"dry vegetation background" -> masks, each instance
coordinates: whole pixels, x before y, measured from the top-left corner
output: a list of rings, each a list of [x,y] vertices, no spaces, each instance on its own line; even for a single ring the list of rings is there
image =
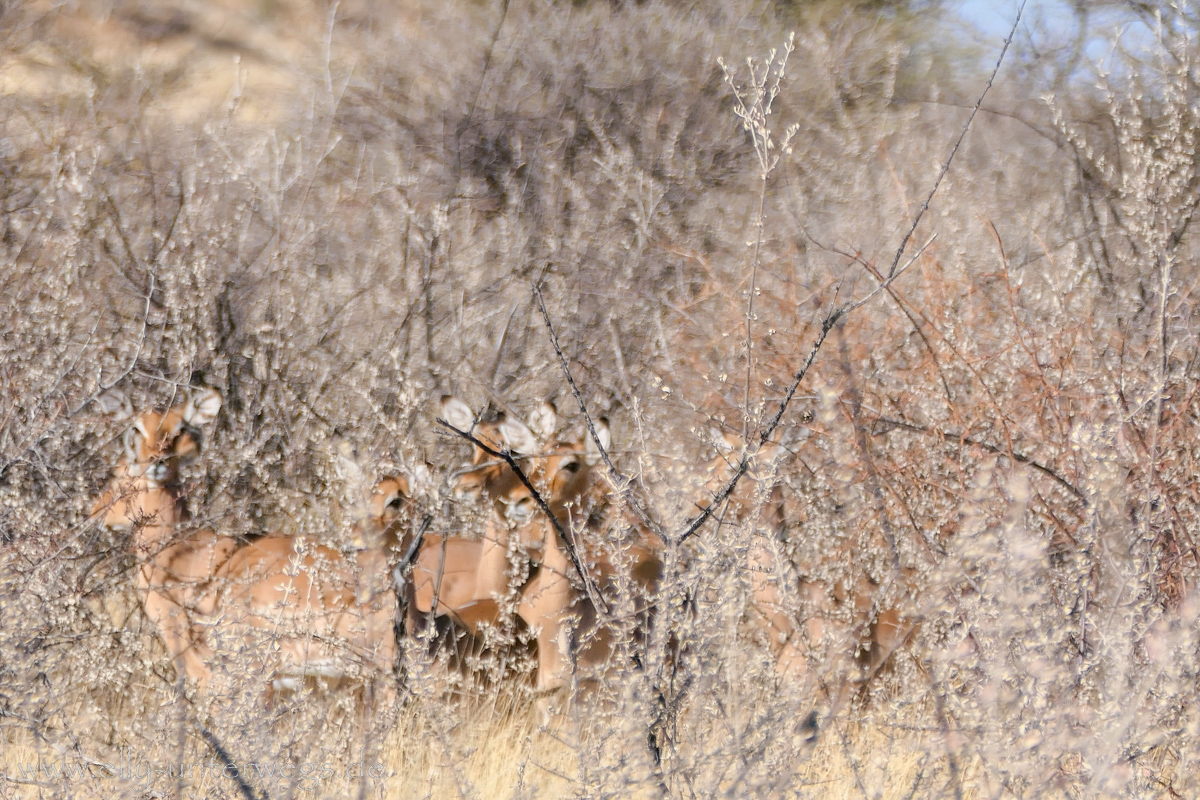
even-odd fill
[[[680,533],[703,499],[714,429],[761,431],[836,304],[868,294],[889,266],[987,77],[1002,42],[977,45],[926,5],[602,2],[178,2],[5,3],[0,23],[0,797],[238,796],[232,780],[123,779],[22,773],[20,765],[207,762],[206,724],[240,763],[384,763],[382,779],[269,780],[255,789],[270,797],[1193,797],[1200,791],[1197,425],[1200,357],[1192,219],[1199,199],[1200,19],[1191,6],[1129,6],[1147,32],[1136,49],[1114,48],[1100,70],[1075,41],[1023,24],[993,89],[904,257],[937,236],[888,291],[835,324],[775,437],[788,451],[669,561],[650,643],[547,725],[523,685],[486,658],[459,693],[413,644],[397,667],[399,703],[359,716],[354,688],[314,692],[284,704],[193,708],[135,599],[126,539],[87,520],[116,459],[120,432],[89,401],[114,384],[148,408],[198,381],[221,389],[226,404],[187,480],[193,516],[230,536],[285,530],[342,542],[330,448],[348,440],[379,473],[429,462],[437,482],[417,497],[439,533],[475,530],[441,483],[468,453],[432,423],[442,393],[526,416],[538,398],[552,397],[574,432],[582,423],[532,296],[539,285],[587,403],[613,422],[615,456],[666,530]],[[824,607],[792,587],[786,594],[792,616],[840,619],[866,662],[871,631],[845,596],[864,586],[870,615],[897,608],[916,628],[882,668],[866,676],[835,643],[816,644],[808,679],[777,678],[764,635],[747,620],[749,542],[765,523],[753,507],[778,486],[785,508],[778,543],[792,574],[831,588]],[[768,122],[778,144],[795,123],[791,146],[765,181],[717,57],[747,85],[746,55],[762,60],[796,30],[795,47]],[[747,387],[747,296],[752,293],[752,363]]]

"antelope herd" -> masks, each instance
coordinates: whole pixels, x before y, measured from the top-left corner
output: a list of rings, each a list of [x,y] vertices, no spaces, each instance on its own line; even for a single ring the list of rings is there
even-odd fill
[[[390,687],[399,652],[397,633],[432,642],[448,628],[472,637],[503,625],[524,627],[536,644],[535,688],[543,695],[576,680],[602,674],[622,636],[642,635],[652,624],[667,543],[627,514],[599,464],[611,441],[607,422],[599,419],[577,439],[557,438],[558,412],[548,401],[538,406],[527,423],[510,416],[484,423],[461,399],[443,397],[440,419],[475,442],[471,462],[448,477],[455,500],[481,508],[486,523],[482,537],[466,531],[425,533],[430,517],[420,524],[409,476],[387,475],[370,482],[345,445],[337,455],[338,472],[352,497],[350,547],[338,547],[299,535],[267,534],[247,541],[194,525],[187,516],[180,467],[201,452],[202,432],[220,413],[223,398],[215,389],[193,388],[172,409],[135,411],[126,397],[108,392],[97,400],[102,412],[127,424],[123,455],[91,512],[92,520],[131,534],[138,600],[175,665],[180,680],[190,681],[200,693],[212,691],[215,676],[261,675],[267,692],[298,690],[309,679],[358,681],[369,688]],[[823,608],[829,589],[803,576],[779,554],[784,511],[778,486],[752,469],[726,510],[733,518],[756,513],[749,550],[750,592],[747,619],[765,633],[782,675],[805,676],[815,645],[830,633],[819,610],[798,626],[789,595],[811,609]],[[710,498],[732,474],[730,454],[743,450],[740,438],[717,434],[718,458],[708,466]],[[769,444],[756,461],[770,472],[783,449]],[[876,627],[895,638],[883,625],[904,628],[902,621],[879,614]],[[873,661],[893,641],[889,639],[871,653]]]

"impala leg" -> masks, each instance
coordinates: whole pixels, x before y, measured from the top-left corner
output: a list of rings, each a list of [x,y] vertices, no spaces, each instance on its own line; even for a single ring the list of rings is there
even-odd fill
[[[396,707],[397,691],[396,669],[398,654],[398,644],[395,637],[393,624],[399,611],[394,594],[387,592],[377,595],[370,611],[368,622],[368,642],[374,649],[371,660],[375,675],[367,683],[364,714],[378,710],[391,715]]]
[[[489,514],[487,527],[480,552],[475,584],[475,600],[489,600],[497,596],[504,596],[508,591],[508,576],[509,560],[508,551],[510,535],[507,527],[496,518],[495,514]]]
[[[890,608],[879,612],[872,626],[872,645],[867,666],[867,673],[863,680],[864,684],[868,682],[884,668],[893,654],[917,631],[920,622],[907,619],[898,609]]]
[[[548,546],[545,560],[538,573],[523,590],[518,607],[518,614],[535,634],[538,648],[538,671],[535,687],[540,692],[550,692],[567,684],[572,663],[571,655],[569,615],[572,593],[566,570],[570,568],[566,559],[557,548]]]
[[[206,663],[212,659],[207,647],[198,641],[187,611],[162,593],[151,589],[146,594],[144,600],[145,613],[155,626],[177,668],[188,678],[195,682],[202,693],[206,689],[212,674]]]

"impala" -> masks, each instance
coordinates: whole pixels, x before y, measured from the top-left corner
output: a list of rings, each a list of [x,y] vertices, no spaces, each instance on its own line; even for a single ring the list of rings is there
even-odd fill
[[[800,574],[781,552],[785,527],[783,494],[772,474],[785,449],[779,444],[769,443],[760,450],[754,465],[729,500],[733,520],[754,524],[749,550],[751,620],[766,634],[779,674],[801,679],[807,674],[810,659],[828,634],[840,639],[832,644],[847,656],[863,663],[865,681],[881,669],[893,652],[910,636],[915,626],[893,607],[875,608],[876,587],[862,571],[848,592],[840,583],[832,586]],[[710,495],[722,489],[731,476],[744,445],[741,438],[715,429],[711,432],[719,454],[707,467],[710,478],[706,488]],[[834,607],[850,604],[851,626],[847,627],[831,625]],[[798,604],[806,615],[803,630],[795,623],[794,610]],[[765,497],[755,498],[763,491],[764,482],[768,487]]]
[[[276,689],[296,689],[306,677],[363,676],[365,666],[388,673],[392,668],[396,649],[393,628],[397,605],[389,577],[408,503],[408,483],[403,477],[386,477],[375,486],[353,531],[360,548],[349,555],[296,537],[270,536],[242,546],[209,530],[186,530],[178,466],[200,452],[200,427],[214,420],[222,405],[219,392],[192,389],[184,403],[165,412],[145,411],[135,416],[127,399],[113,394],[101,398],[101,409],[121,419],[134,418],[125,440],[125,452],[108,488],[94,506],[92,517],[115,529],[131,529],[138,561],[137,576],[139,599],[180,672],[204,690],[211,680],[215,649],[238,658],[250,653],[257,671],[268,676]]]
[[[219,618],[213,626],[213,636],[221,642],[218,650],[250,655],[254,669],[265,670],[277,690],[299,689],[307,678],[367,680],[392,673],[396,654],[394,627],[398,609],[390,572],[406,542],[401,536],[410,489],[405,478],[388,476],[373,488],[365,514],[354,525],[355,550],[347,553],[297,537],[271,536],[256,540],[233,553],[216,571]]]
[[[486,453],[476,446],[471,467],[456,474],[456,493],[482,497],[491,503],[484,541],[433,535],[426,540],[417,559],[412,582],[413,609],[427,615],[453,617],[474,633],[482,624],[496,625],[501,619],[501,602],[510,590],[510,543],[515,532],[517,550],[528,564],[517,564],[513,576],[530,574],[525,584],[511,587],[518,595],[517,614],[536,636],[538,656],[536,689],[545,692],[564,686],[571,667],[583,661],[598,661],[607,657],[606,626],[600,625],[590,599],[581,589],[582,580],[550,521],[540,511],[532,494],[505,461],[486,461]],[[628,567],[641,587],[653,586],[659,572],[657,554],[646,546],[627,547],[619,565],[591,541],[596,534],[593,512],[601,497],[593,471],[600,454],[592,439],[541,443],[553,435],[557,420],[553,405],[543,402],[528,426],[510,418],[491,426],[476,426],[474,413],[462,402],[447,396],[442,403],[442,417],[459,430],[473,430],[480,440],[512,453],[563,529],[576,532],[575,547],[596,590],[611,593],[619,569]],[[601,420],[595,427],[602,446],[609,446],[609,427]],[[574,644],[581,631],[594,645],[580,650]]]
[[[599,491],[599,483],[594,481],[588,496],[580,493],[574,502],[549,504],[572,540],[587,575],[579,575],[557,531],[543,515],[533,520],[540,535],[540,561],[535,574],[521,590],[518,614],[537,635],[538,651],[537,690],[548,693],[565,685],[573,672],[602,670],[613,652],[615,632],[630,629],[639,640],[650,619],[650,601],[656,592],[662,568],[661,554],[656,544],[639,525],[628,523],[608,502],[607,494]],[[596,451],[579,442],[555,444],[552,457],[569,467],[573,460],[595,458]],[[613,614],[622,599],[622,591],[633,592],[632,603],[623,610],[631,611],[635,619],[622,621]],[[600,600],[604,608],[597,609],[593,598]],[[585,579],[590,583],[590,589],[582,585]],[[607,450],[607,438],[601,436]]]
[[[152,622],[179,671],[203,687],[210,677],[211,652],[192,616],[213,611],[211,582],[216,569],[235,551],[236,542],[206,530],[178,534],[177,528],[185,519],[179,476],[180,464],[197,456],[201,447],[200,428],[214,420],[222,405],[221,395],[212,389],[189,391],[184,403],[161,413],[151,410],[135,415],[126,396],[108,393],[98,400],[101,410],[120,420],[134,419],[123,439],[124,451],[108,487],[92,507],[92,518],[115,530],[133,530],[133,546],[139,563],[135,574],[139,600],[148,619]]]
[[[475,445],[470,465],[453,476],[455,496],[484,502],[487,515],[485,534],[481,540],[432,534],[425,537],[414,564],[411,580],[407,583],[410,631],[421,631],[432,618],[444,617],[455,621],[473,635],[481,633],[483,626],[498,626],[502,621],[501,600],[509,593],[510,548],[513,528],[518,531],[517,545],[531,546],[535,537],[526,534],[534,515],[532,496],[505,461],[491,459],[486,451]],[[456,397],[442,397],[441,416],[454,427],[468,432],[493,449],[506,450],[526,465],[524,472],[535,475],[538,459],[529,458],[539,450],[538,438],[550,435],[557,422],[552,404],[544,403],[533,416],[530,427],[517,420],[505,418],[498,422],[479,424],[470,408]]]

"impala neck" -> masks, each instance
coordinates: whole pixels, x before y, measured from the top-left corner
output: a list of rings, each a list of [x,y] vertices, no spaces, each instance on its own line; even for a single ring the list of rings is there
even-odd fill
[[[357,559],[362,565],[380,558],[388,563],[398,562],[410,544],[413,536],[412,526],[406,516],[386,524],[376,517],[368,517],[355,524],[352,538],[352,546],[357,552]]]
[[[138,478],[126,492],[123,501],[125,505],[124,515],[130,521],[136,541],[140,543],[149,543],[158,542],[171,537],[175,527],[184,517],[181,500],[177,488],[159,486],[143,478]]]

